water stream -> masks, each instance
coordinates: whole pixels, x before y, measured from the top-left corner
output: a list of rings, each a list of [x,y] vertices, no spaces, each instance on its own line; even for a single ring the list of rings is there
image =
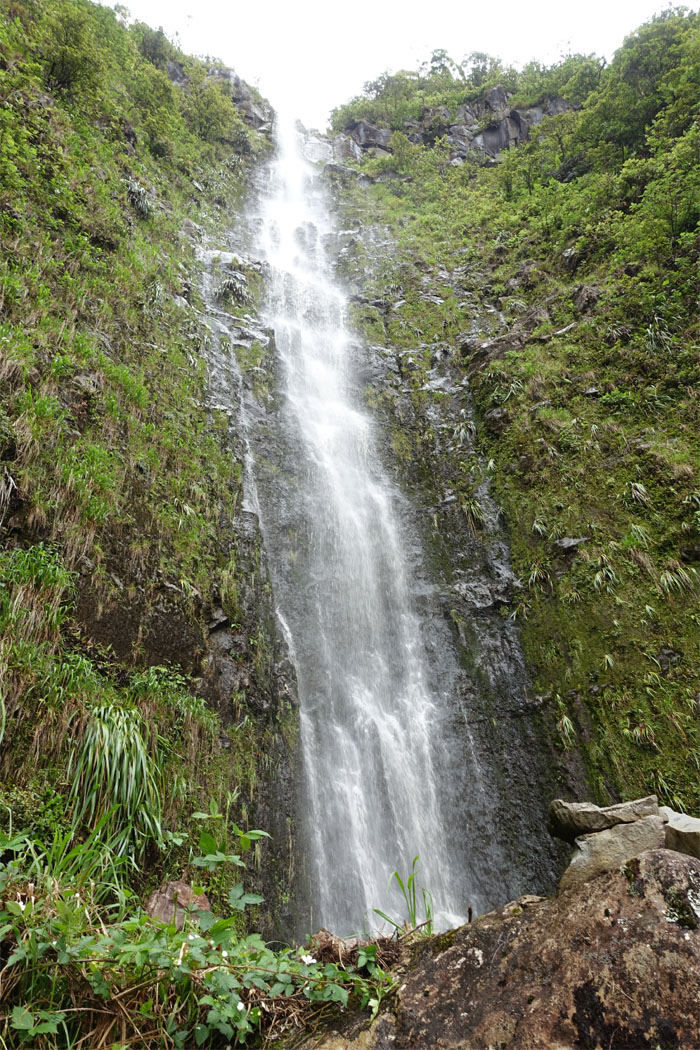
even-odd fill
[[[542,824],[544,782],[526,707],[527,680],[515,629],[504,622],[492,600],[512,576],[496,509],[484,492],[490,533],[449,592],[428,566],[423,547],[425,511],[406,500],[381,461],[386,446],[366,408],[362,391],[372,350],[358,346],[346,324],[347,297],[333,279],[329,247],[337,241],[320,169],[303,156],[303,139],[292,121],[279,120],[277,153],[251,211],[245,250],[263,263],[267,295],[262,317],[231,318],[217,300],[215,267],[235,262],[237,254],[203,250],[212,400],[234,419],[245,472],[245,507],[261,528],[279,620],[297,675],[303,766],[299,805],[303,834],[295,845],[310,886],[310,912],[297,904],[298,936],[324,925],[342,936],[381,926],[375,908],[403,920],[407,910],[391,874],[397,870],[405,881],[418,855],[417,883],[431,892],[438,929],[463,922],[470,905],[477,914],[527,891],[548,888],[554,863]],[[454,606],[465,601],[475,610],[459,629],[470,636],[468,663],[455,635]]]
[[[440,787],[450,746],[444,698],[430,689],[422,636],[408,581],[407,542],[401,531],[401,497],[382,470],[374,428],[356,388],[352,343],[345,325],[346,301],[333,281],[323,245],[333,226],[316,171],[303,159],[294,123],[286,122],[278,128],[279,151],[261,213],[260,249],[271,270],[266,320],[272,329],[283,372],[282,432],[288,449],[281,474],[295,477],[286,501],[293,509],[286,523],[280,520],[280,484],[267,500],[261,485],[262,521],[281,616],[289,632],[298,677],[307,805],[307,837],[318,922],[344,934],[377,923],[374,907],[400,917],[405,910],[389,879],[395,869],[405,878],[417,854],[421,881],[433,894],[441,927],[461,920],[468,895],[459,849],[452,847],[460,817],[449,808],[449,795]],[[478,770],[472,770],[474,792],[479,790]]]

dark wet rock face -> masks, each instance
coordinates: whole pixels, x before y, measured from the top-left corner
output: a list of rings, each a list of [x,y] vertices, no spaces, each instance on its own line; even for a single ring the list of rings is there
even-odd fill
[[[312,1044],[320,1050],[432,1050],[436,1047],[466,1050],[642,1050],[694,1050],[700,1046],[700,864],[695,859],[662,849],[644,853],[618,870],[600,876],[553,899],[524,898],[450,934],[432,938],[414,950],[397,993],[371,1028],[361,1021]]]
[[[462,863],[470,878],[470,894],[464,901],[480,913],[528,891],[551,893],[564,862],[563,849],[546,838],[545,817],[550,798],[564,789],[580,794],[583,778],[577,769],[562,782],[559,758],[553,752],[546,699],[532,695],[513,611],[522,585],[512,571],[507,535],[490,491],[489,470],[478,459],[470,391],[454,347],[439,343],[410,348],[370,343],[355,349],[357,375],[379,420],[382,458],[408,497],[400,508],[401,526],[411,570],[414,606],[418,611],[431,684],[447,701],[448,716],[441,759],[444,785],[453,810],[463,815],[453,836],[463,847]],[[351,272],[359,241],[370,266],[393,246],[380,229],[348,230],[339,235],[335,249],[340,271]],[[356,310],[387,316],[402,311],[402,299],[373,295],[363,272],[352,285]],[[472,463],[478,482],[467,492],[461,481],[464,461]],[[432,303],[443,302],[427,276],[420,297]],[[441,272],[443,285],[453,278]]]

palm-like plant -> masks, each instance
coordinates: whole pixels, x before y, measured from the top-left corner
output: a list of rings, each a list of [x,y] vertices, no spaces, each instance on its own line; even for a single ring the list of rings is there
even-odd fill
[[[107,703],[94,707],[90,712],[79,748],[70,761],[69,771],[74,777],[71,792],[73,804],[73,825],[93,828],[97,822],[104,820],[103,837],[108,840],[116,855],[123,856],[130,852],[141,853],[148,839],[162,840],[161,822],[162,800],[158,785],[156,764],[149,753],[142,732],[142,720],[137,710]]]

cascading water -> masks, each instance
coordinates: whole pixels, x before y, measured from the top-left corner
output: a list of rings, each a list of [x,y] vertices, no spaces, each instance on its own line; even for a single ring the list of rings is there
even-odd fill
[[[245,509],[259,521],[280,624],[296,670],[304,771],[299,811],[305,834],[293,833],[297,870],[284,875],[295,887],[294,915],[289,917],[299,938],[323,925],[342,935],[379,925],[374,908],[403,919],[406,907],[390,875],[396,870],[405,879],[418,855],[418,883],[432,892],[437,927],[459,924],[471,906],[477,914],[523,893],[550,889],[558,860],[542,824],[551,784],[533,719],[538,709],[528,699],[527,678],[515,627],[500,614],[514,586],[507,547],[487,485],[478,493],[485,518],[482,537],[430,555],[451,566],[447,573],[424,556],[425,521],[436,522],[439,509],[411,505],[396,487],[381,462],[382,440],[364,406],[363,375],[384,375],[381,348],[357,347],[345,325],[346,298],[333,279],[326,248],[338,244],[318,167],[303,158],[302,137],[293,123],[278,121],[278,151],[250,217],[245,249],[262,259],[268,293],[263,318],[229,316],[216,295],[215,270],[240,256],[240,231],[231,236],[232,253],[204,250],[211,398],[228,412],[245,465]]]
[[[271,271],[267,316],[283,366],[285,394],[282,427],[289,450],[283,472],[296,474],[286,499],[281,485],[267,501],[261,485],[262,522],[281,616],[288,627],[298,680],[311,871],[316,921],[342,933],[377,923],[373,907],[401,916],[401,901],[387,883],[394,869],[407,876],[414,856],[419,855],[419,879],[432,893],[440,926],[457,923],[474,897],[459,849],[464,821],[452,808],[441,780],[450,776],[450,727],[444,698],[430,691],[420,628],[407,583],[406,544],[399,525],[400,497],[382,471],[372,425],[355,387],[351,342],[344,324],[345,299],[333,281],[323,245],[332,227],[316,174],[302,156],[295,126],[290,122],[278,126],[279,157],[271,170],[271,189],[262,207],[260,247]],[[472,768],[473,793],[479,794],[479,770]],[[257,439],[255,460],[265,458],[264,443]]]

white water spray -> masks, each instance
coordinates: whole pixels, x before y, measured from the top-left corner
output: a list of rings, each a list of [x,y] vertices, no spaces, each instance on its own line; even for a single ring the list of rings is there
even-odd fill
[[[465,881],[450,842],[461,834],[445,811],[439,785],[446,713],[428,685],[419,623],[411,605],[402,537],[397,516],[398,495],[380,466],[373,425],[356,391],[350,340],[344,321],[346,300],[333,281],[323,244],[332,227],[317,174],[303,158],[297,128],[288,121],[278,128],[279,153],[271,171],[271,191],[262,206],[260,248],[271,270],[267,317],[283,367],[286,398],[283,424],[297,450],[294,526],[287,529],[286,543],[270,536],[264,498],[261,510],[277,599],[292,639],[299,689],[315,920],[342,934],[377,925],[376,907],[402,918],[402,900],[387,884],[394,869],[406,878],[415,855],[420,856],[418,881],[432,891],[439,926],[457,923],[466,912]]]

